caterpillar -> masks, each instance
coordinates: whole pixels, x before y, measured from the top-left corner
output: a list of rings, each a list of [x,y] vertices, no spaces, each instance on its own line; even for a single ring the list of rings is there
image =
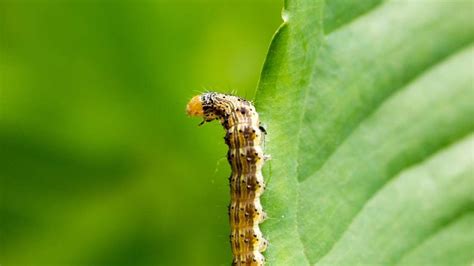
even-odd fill
[[[226,131],[225,142],[229,147],[227,158],[232,170],[229,180],[231,201],[228,207],[229,220],[231,229],[230,240],[233,257],[232,265],[241,266],[264,266],[265,260],[263,254],[269,242],[263,238],[259,225],[267,217],[260,202],[260,197],[264,190],[265,186],[261,170],[264,162],[269,157],[263,154],[262,145],[263,135],[267,133],[264,128],[260,126],[259,117],[253,104],[246,100],[233,95],[210,92],[192,97],[187,106],[187,113],[191,116],[199,116],[204,118],[201,124],[215,120],[219,120]]]

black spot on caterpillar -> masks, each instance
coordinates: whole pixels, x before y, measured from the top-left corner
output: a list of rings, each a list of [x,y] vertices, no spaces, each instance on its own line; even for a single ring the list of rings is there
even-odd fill
[[[215,120],[219,120],[226,131],[224,139],[229,148],[227,158],[232,170],[231,176],[229,178],[231,193],[231,202],[228,209],[231,230],[230,239],[233,258],[232,265],[244,265],[257,266],[264,265],[265,260],[262,252],[266,249],[268,242],[263,237],[258,225],[265,219],[266,215],[260,202],[260,197],[264,190],[264,182],[261,170],[263,165],[265,156],[262,149],[262,136],[267,132],[260,126],[259,117],[254,106],[247,100],[232,95],[209,92],[193,97],[187,105],[187,114],[193,116],[200,116],[204,118],[201,124]]]

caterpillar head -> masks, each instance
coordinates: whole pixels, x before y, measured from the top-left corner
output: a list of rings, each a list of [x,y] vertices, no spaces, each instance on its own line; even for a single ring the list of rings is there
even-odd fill
[[[217,119],[223,118],[226,112],[222,106],[220,94],[213,92],[209,92],[200,95],[194,96],[189,102],[187,106],[187,114],[191,116],[197,116],[205,118],[202,123],[211,121]]]
[[[198,96],[194,96],[188,103],[186,109],[186,111],[189,116],[202,116],[204,115],[201,97],[201,95],[196,95]]]

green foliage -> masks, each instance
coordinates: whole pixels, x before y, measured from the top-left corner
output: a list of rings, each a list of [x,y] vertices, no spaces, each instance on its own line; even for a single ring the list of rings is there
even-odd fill
[[[262,200],[270,217],[262,226],[270,244],[266,255],[270,265],[354,265],[369,264],[392,265],[432,265],[467,265],[473,261],[474,237],[473,209],[474,167],[472,152],[474,148],[474,107],[473,42],[474,38],[473,1],[467,1],[366,1],[332,1],[286,0],[283,16],[285,21],[274,37],[261,77],[256,102],[268,129],[266,150],[273,158],[265,169],[268,186]]]

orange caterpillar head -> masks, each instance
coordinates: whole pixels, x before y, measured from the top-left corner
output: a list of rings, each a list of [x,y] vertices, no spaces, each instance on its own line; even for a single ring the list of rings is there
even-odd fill
[[[226,97],[226,95],[213,92],[210,92],[195,96],[189,101],[187,107],[187,114],[191,116],[199,116],[204,118],[204,121],[200,124],[207,122],[217,119],[222,119],[225,114],[225,110],[221,108],[219,103]]]
[[[203,116],[204,114],[203,106],[202,104],[201,95],[196,95],[198,96],[194,96],[188,103],[186,109],[187,114],[190,116]]]

